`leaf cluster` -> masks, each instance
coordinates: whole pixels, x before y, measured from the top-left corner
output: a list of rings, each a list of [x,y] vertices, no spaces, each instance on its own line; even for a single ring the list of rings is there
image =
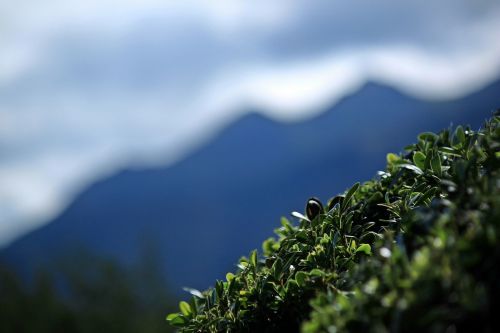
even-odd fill
[[[280,227],[275,230],[276,236],[263,242],[261,253],[254,251],[239,261],[237,273],[227,273],[225,281],[216,281],[215,287],[203,292],[191,289],[192,299],[180,303],[180,312],[167,315],[167,321],[182,332],[307,332],[374,331],[378,332],[435,330],[442,331],[479,325],[491,330],[495,327],[493,314],[500,295],[497,283],[500,273],[497,267],[500,257],[497,241],[500,234],[500,202],[498,169],[500,165],[500,116],[494,116],[478,131],[459,126],[439,133],[421,133],[417,143],[406,147],[403,154],[387,154],[387,167],[377,178],[362,184],[357,183],[343,194],[332,198],[325,206],[310,199],[305,209],[306,215],[295,213],[297,224],[282,218]]]

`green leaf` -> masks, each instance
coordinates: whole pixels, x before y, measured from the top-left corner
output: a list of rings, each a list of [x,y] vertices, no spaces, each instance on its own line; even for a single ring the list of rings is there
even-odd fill
[[[191,288],[184,287],[183,290],[187,291],[189,293],[194,296],[198,297],[199,298],[203,298],[203,295],[199,290]]]
[[[250,258],[250,262],[252,266],[256,268],[257,266],[257,251],[255,250],[251,252]]]
[[[441,161],[440,157],[438,153],[435,153],[431,160],[431,167],[433,171],[436,175],[441,176],[442,172],[441,167]]]
[[[218,301],[219,300],[222,298],[224,291],[224,286],[222,281],[217,280],[215,286],[215,291],[216,291],[215,295]]]
[[[170,325],[178,327],[182,326],[186,323],[186,319],[181,315],[177,313],[172,313],[167,316],[166,319]]]
[[[287,218],[283,217],[281,219],[281,224],[289,233],[293,233],[294,230],[292,225],[291,224],[288,220]]]
[[[413,172],[418,175],[422,175],[423,173],[422,169],[414,165],[410,164],[401,164],[397,166],[400,167],[413,171]]]
[[[436,141],[438,137],[437,135],[431,132],[425,132],[418,135],[418,139],[424,141],[432,142],[432,143]]]
[[[352,251],[353,250],[356,248],[356,242],[353,238],[353,241],[352,239],[349,247]]]
[[[419,168],[423,170],[425,169],[425,161],[426,157],[424,153],[417,151],[419,152],[415,152],[413,156],[413,161],[415,165]]]
[[[291,213],[291,215],[302,220],[304,220],[308,222],[312,222],[307,217],[302,214],[298,212],[295,211]]]
[[[305,272],[301,271],[298,271],[295,275],[295,279],[297,283],[300,287],[304,287],[306,284],[306,280],[307,276]]]
[[[397,155],[393,153],[388,153],[386,156],[387,163],[390,164],[395,164],[401,160],[401,158]]]
[[[367,255],[371,255],[371,248],[369,244],[363,243],[356,249],[356,253],[361,252],[366,254]]]
[[[299,286],[296,280],[292,279],[289,279],[287,282],[287,286],[286,288],[288,292],[288,289],[296,289],[294,290],[298,289]]]
[[[279,280],[281,277],[281,273],[282,275],[284,267],[283,260],[279,257],[278,257],[273,264],[271,268],[271,273],[276,280]]]
[[[273,253],[274,249],[274,244],[275,246],[276,242],[274,238],[270,237],[263,242],[262,247],[263,252],[265,256],[269,256]]]
[[[341,211],[345,211],[345,209],[349,204],[352,198],[356,192],[359,188],[360,187],[360,183],[358,181],[357,183],[353,185],[346,195],[341,205]]]
[[[379,190],[369,197],[367,201],[370,203],[376,203],[382,201],[384,197],[382,193]]]
[[[228,272],[226,275],[226,280],[229,282],[233,280],[235,276],[233,273]]]
[[[167,315],[166,318],[167,321],[170,321],[179,316],[181,315],[178,313],[171,313]]]
[[[418,204],[423,203],[427,200],[431,199],[438,190],[437,189],[437,188],[432,187],[425,191],[425,193],[419,198],[418,203]]]
[[[183,315],[188,316],[192,313],[191,306],[190,307],[189,303],[185,302],[186,301],[182,301],[179,303],[179,307]]]
[[[464,144],[466,139],[464,130],[462,126],[458,126],[455,131],[455,135],[459,141],[462,145]]]
[[[309,273],[310,276],[316,276],[321,277],[326,275],[327,274],[323,271],[319,269],[315,268],[316,269],[312,269]]]
[[[439,147],[438,150],[443,153],[449,155],[455,156],[457,157],[461,157],[460,152],[450,147]]]

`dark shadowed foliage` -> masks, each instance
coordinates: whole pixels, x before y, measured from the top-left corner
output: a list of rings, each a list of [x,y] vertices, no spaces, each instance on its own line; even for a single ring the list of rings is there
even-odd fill
[[[166,328],[162,320],[168,307],[172,305],[172,298],[165,287],[164,279],[159,270],[159,264],[153,253],[144,253],[140,265],[133,268],[126,268],[113,261],[103,259],[82,250],[78,252],[68,254],[59,262],[38,272],[34,282],[30,286],[26,286],[17,275],[4,266],[0,267],[0,332],[11,333],[80,333],[106,332],[133,333],[142,332],[151,333],[173,331]]]
[[[387,153],[387,168],[375,179],[362,184],[357,183],[340,196],[333,197],[324,208],[315,200],[308,200],[305,215],[294,213],[299,222],[294,224],[283,218],[281,227],[275,230],[277,237],[267,239],[262,246],[262,252],[252,251],[249,256],[240,258],[236,273],[227,273],[225,280],[216,280],[215,287],[202,292],[192,290],[192,299],[179,303],[180,312],[168,315],[167,320],[183,332],[302,332],[307,333],[336,332],[497,332],[500,326],[498,322],[500,263],[500,112],[477,131],[461,126],[435,134],[430,132],[420,133],[417,143],[407,146],[402,154]]]

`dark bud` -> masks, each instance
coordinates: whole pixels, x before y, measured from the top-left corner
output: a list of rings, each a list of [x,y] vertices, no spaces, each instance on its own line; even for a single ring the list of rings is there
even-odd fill
[[[311,198],[307,200],[306,210],[306,214],[309,219],[311,221],[315,219],[318,215],[323,213],[324,211],[322,203],[316,198]]]
[[[338,195],[331,199],[328,204],[328,211],[331,211],[335,206],[335,205],[339,204],[339,206],[342,202],[345,196],[343,195]]]

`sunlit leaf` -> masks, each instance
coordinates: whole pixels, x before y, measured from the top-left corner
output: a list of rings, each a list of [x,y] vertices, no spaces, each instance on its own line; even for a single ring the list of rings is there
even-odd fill
[[[191,288],[185,287],[182,289],[186,291],[189,293],[194,296],[201,298],[203,298],[203,295],[199,290]]]
[[[365,244],[361,244],[356,250],[356,253],[361,252],[367,255],[371,255],[371,248],[369,244],[363,243]]]
[[[308,222],[312,222],[307,217],[302,214],[298,212],[295,211],[291,213],[291,215],[302,220],[304,220]]]
[[[400,161],[402,159],[399,156],[393,153],[388,153],[386,157],[387,163],[390,164],[394,164]]]
[[[188,302],[182,301],[179,304],[179,308],[181,311],[183,315],[188,316],[191,314],[192,310],[191,311],[191,307]]]
[[[250,258],[250,262],[253,267],[257,267],[257,251],[255,250],[251,252]]]
[[[186,320],[184,317],[177,313],[172,313],[167,316],[166,319],[170,325],[174,326],[179,327],[183,326],[186,322]]]

